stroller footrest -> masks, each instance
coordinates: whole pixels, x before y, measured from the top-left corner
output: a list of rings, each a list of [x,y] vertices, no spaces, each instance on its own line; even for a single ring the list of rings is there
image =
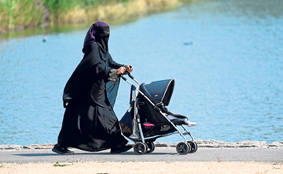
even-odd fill
[[[184,124],[190,126],[188,127],[196,126],[196,123],[194,122],[190,122],[187,117],[186,117],[182,115],[177,115],[177,114],[175,115],[167,115],[168,119],[174,123],[176,125],[182,125]]]
[[[186,124],[186,120],[184,119],[172,119],[174,120],[170,120],[176,125],[181,125]]]

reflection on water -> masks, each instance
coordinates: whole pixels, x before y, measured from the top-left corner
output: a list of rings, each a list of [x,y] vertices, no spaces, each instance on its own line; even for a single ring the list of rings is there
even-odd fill
[[[129,24],[111,27],[110,52],[117,62],[134,65],[134,70],[133,74],[139,82],[149,82],[162,79],[173,78],[177,81],[168,110],[188,116],[191,121],[196,121],[198,125],[190,129],[195,139],[214,139],[232,142],[247,140],[261,140],[270,143],[274,141],[282,141],[283,137],[283,48],[283,33],[282,2],[278,0],[265,1],[247,0],[214,0],[210,1],[191,2],[173,11],[150,16]],[[1,43],[0,54],[0,144],[14,144],[55,143],[60,129],[64,110],[61,99],[64,86],[70,75],[82,57],[81,49],[84,36],[88,28],[78,31],[14,39]],[[116,114],[120,119],[128,107],[130,86],[122,81],[115,108]],[[156,140],[173,143],[183,139],[179,136],[172,136]],[[48,38],[46,42],[41,42],[44,37]]]

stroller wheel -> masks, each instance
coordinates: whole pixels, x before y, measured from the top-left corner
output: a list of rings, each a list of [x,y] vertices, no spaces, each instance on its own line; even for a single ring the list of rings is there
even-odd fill
[[[176,151],[181,155],[185,155],[189,153],[191,151],[191,147],[190,144],[187,144],[183,142],[179,142],[181,143],[178,143],[176,147]]]
[[[147,145],[144,143],[139,142],[135,144],[134,148],[134,152],[141,154],[145,154],[147,151]]]
[[[147,149],[147,153],[150,153],[154,151],[155,150],[155,146],[153,142],[146,142],[148,148]]]
[[[195,153],[197,151],[198,147],[196,142],[192,141],[187,141],[187,142],[191,147],[191,151],[190,149],[189,153]]]

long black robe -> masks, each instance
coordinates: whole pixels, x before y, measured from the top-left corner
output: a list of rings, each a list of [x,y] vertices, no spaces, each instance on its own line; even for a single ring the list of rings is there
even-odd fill
[[[64,91],[63,100],[68,100],[69,103],[65,111],[62,127],[58,139],[58,145],[65,147],[73,147],[88,151],[98,151],[116,147],[121,145],[125,145],[128,141],[122,136],[120,128],[119,122],[113,110],[113,106],[116,98],[119,82],[114,83],[108,81],[109,73],[110,69],[117,69],[123,65],[116,63],[108,52],[101,58],[101,44],[94,42],[90,42],[84,49],[84,57],[66,84]]]

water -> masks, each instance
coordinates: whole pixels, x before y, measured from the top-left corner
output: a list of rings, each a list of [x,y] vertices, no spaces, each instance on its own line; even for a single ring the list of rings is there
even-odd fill
[[[186,115],[191,121],[195,121],[199,124],[189,130],[196,139],[213,139],[230,142],[234,142],[246,140],[255,140],[271,142],[283,140],[283,12],[282,8],[283,3],[279,0],[215,0],[188,3],[173,11],[152,15],[128,24],[111,27],[110,49],[113,59],[120,63],[131,64],[135,67],[133,74],[138,81],[147,83],[153,81],[171,78],[176,80],[175,88],[169,108],[173,112]],[[0,144],[14,144],[25,145],[41,143],[55,143],[60,130],[64,111],[62,104],[62,92],[65,84],[72,72],[83,56],[81,51],[82,45],[87,28],[79,31],[19,38],[0,42]],[[130,86],[122,81],[115,108],[115,112],[120,119],[128,107]],[[178,135],[156,140],[160,142],[169,142],[174,143],[183,139]],[[47,42],[42,42],[43,37],[47,37]]]

